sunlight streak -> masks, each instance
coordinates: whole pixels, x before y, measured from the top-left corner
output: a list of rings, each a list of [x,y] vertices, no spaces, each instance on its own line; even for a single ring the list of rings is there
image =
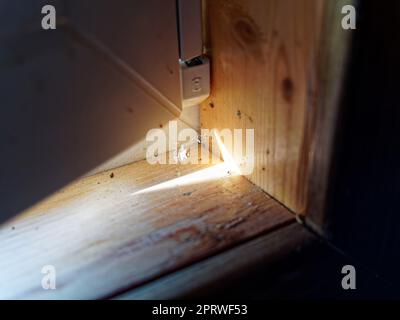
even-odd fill
[[[205,182],[223,178],[236,174],[233,172],[231,167],[226,163],[222,163],[211,167],[180,177],[160,183],[151,187],[146,188],[133,193],[132,195],[136,195],[168,189]]]
[[[241,175],[241,173],[240,169],[235,162],[232,156],[226,147],[223,143],[217,130],[215,128],[213,131],[213,136],[214,136],[217,143],[223,159],[225,164],[229,167],[232,173],[237,175]]]

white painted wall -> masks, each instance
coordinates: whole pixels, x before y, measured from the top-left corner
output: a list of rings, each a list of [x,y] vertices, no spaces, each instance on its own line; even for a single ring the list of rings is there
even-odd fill
[[[87,175],[92,175],[104,171],[116,168],[127,164],[145,159],[146,153],[146,148],[148,144],[146,142],[145,136],[139,139],[139,141],[132,145],[130,147],[111,158],[89,172]],[[198,105],[189,107],[184,107],[180,117],[175,119],[178,123],[178,131],[185,128],[192,128],[199,132],[200,124],[199,107]],[[166,134],[168,138],[168,124],[163,124],[163,130]],[[172,151],[169,148],[168,151]]]

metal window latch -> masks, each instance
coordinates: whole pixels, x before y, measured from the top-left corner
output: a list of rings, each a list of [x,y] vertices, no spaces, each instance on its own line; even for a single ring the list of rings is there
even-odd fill
[[[209,59],[203,55],[202,30],[201,7],[201,0],[177,0],[180,56],[181,89],[182,97],[182,106],[185,107],[198,104],[205,100],[210,95],[210,70]]]

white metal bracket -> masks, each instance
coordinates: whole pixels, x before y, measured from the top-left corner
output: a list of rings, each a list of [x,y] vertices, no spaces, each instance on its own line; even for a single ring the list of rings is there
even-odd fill
[[[177,0],[179,44],[180,52],[182,106],[185,107],[199,104],[209,96],[210,92],[210,67],[208,58],[203,55],[201,5],[201,0]]]

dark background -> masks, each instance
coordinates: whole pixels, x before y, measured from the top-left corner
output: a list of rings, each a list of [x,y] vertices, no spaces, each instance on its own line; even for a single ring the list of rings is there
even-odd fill
[[[399,85],[400,55],[399,37],[400,27],[400,5],[398,1],[365,1],[360,1],[358,13],[358,24],[355,35],[350,65],[341,106],[342,111],[330,187],[327,218],[324,228],[329,241],[365,266],[374,270],[396,286],[400,279],[400,119]],[[400,290],[395,288],[395,292],[400,297]]]

